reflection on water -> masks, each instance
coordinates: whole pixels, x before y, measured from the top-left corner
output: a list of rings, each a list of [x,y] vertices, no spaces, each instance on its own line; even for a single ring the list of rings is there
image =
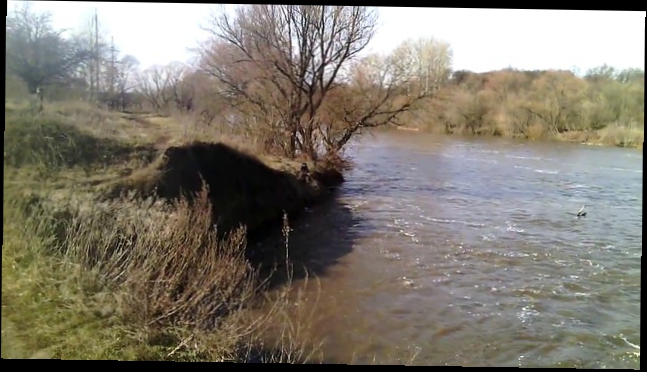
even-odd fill
[[[414,364],[435,365],[610,368],[639,368],[640,342],[640,285],[642,246],[642,154],[633,150],[594,148],[565,144],[543,144],[477,140],[469,141],[407,133],[383,133],[364,140],[352,150],[357,166],[349,175],[336,204],[317,211],[297,224],[291,244],[309,249],[308,260],[321,260],[327,269],[319,270],[321,289],[313,337],[324,341],[324,352],[330,361],[382,362],[407,362],[408,356],[417,353]],[[580,220],[571,215],[586,203],[588,216]]]

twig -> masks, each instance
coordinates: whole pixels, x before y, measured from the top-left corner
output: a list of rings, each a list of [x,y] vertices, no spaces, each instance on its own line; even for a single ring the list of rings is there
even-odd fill
[[[192,340],[192,339],[194,336],[193,334],[191,335],[182,341],[181,342],[181,343],[168,354],[167,353],[167,357],[171,357],[173,355],[184,346],[187,346],[187,343]]]

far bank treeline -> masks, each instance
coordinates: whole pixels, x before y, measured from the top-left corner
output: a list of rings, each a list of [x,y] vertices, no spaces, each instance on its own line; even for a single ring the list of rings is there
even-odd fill
[[[451,134],[493,135],[534,139],[549,138],[623,146],[639,146],[644,138],[644,71],[637,69],[617,70],[605,65],[578,75],[570,71],[522,71],[511,69],[481,73],[453,70],[452,49],[447,42],[431,37],[405,41],[388,54],[367,54],[366,50],[377,29],[377,11],[363,7],[243,5],[230,15],[214,12],[205,28],[211,36],[193,48],[195,59],[190,63],[177,63],[140,70],[135,57],[119,54],[114,42],[101,27],[97,15],[89,21],[87,29],[70,35],[53,29],[48,15],[36,13],[26,4],[7,16],[6,99],[20,99],[36,96],[41,105],[49,100],[80,100],[93,102],[120,111],[150,111],[167,115],[191,116],[197,125],[228,127],[232,132],[257,139],[267,150],[291,157],[302,154],[312,158],[339,154],[354,135],[366,129],[390,125],[401,125]],[[37,35],[29,32],[34,29],[42,30]],[[161,45],[164,41],[150,40]]]

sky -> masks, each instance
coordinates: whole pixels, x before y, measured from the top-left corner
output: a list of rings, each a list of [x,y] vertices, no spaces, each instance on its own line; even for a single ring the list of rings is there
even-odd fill
[[[645,23],[646,11],[594,11],[432,8],[411,8],[381,7],[378,31],[369,45],[369,51],[388,52],[407,38],[432,37],[441,39],[451,44],[454,55],[453,69],[482,72],[510,67],[521,69],[569,69],[578,68],[582,71],[605,64],[618,68],[645,68]],[[181,3],[131,3],[47,1],[33,1],[35,11],[51,11],[54,26],[58,28],[77,29],[88,23],[96,8],[103,31],[112,36],[118,49],[124,54],[131,54],[139,60],[143,69],[158,64],[163,65],[175,61],[187,62],[193,55],[187,50],[208,35],[199,26],[205,25],[211,9],[218,9],[217,5]],[[19,2],[10,0],[9,8]]]

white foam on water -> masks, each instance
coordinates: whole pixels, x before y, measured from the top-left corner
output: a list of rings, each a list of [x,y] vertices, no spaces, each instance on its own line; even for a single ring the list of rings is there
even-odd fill
[[[627,344],[635,349],[640,350],[640,345],[638,345],[634,344],[629,341],[622,335],[620,335],[620,338],[627,343]]]
[[[535,172],[545,174],[558,174],[559,172],[560,171],[552,170],[548,170],[534,169]]]
[[[615,167],[611,168],[600,168],[606,170],[610,170],[624,172],[639,173],[643,173],[643,170],[637,169],[632,169],[618,168]]]
[[[401,280],[403,285],[408,288],[413,288],[415,285],[414,281],[409,278],[405,277],[400,277],[399,279]]]
[[[516,224],[509,221],[506,221],[506,231],[511,232],[525,232],[525,230],[517,226]]]
[[[464,221],[455,220],[451,219],[438,219],[431,217],[426,216],[424,215],[420,215],[419,217],[428,221],[433,222],[445,224],[460,224],[471,227],[485,227],[486,225],[480,223],[476,223]]]
[[[384,255],[387,259],[394,260],[398,261],[403,259],[399,253],[392,252],[386,251],[385,250]]]
[[[401,234],[406,236],[409,237],[415,237],[415,233],[413,232],[406,231],[404,230],[400,230],[400,232]]]
[[[507,158],[517,159],[524,160],[533,160],[550,161],[554,161],[554,159],[545,158],[537,157],[530,157],[520,156],[506,155]]]
[[[518,169],[531,170],[538,173],[547,174],[559,174],[559,171],[555,170],[549,170],[539,169],[535,169],[530,167],[524,166],[515,165],[514,168]]]
[[[495,241],[497,240],[496,236],[495,236],[491,234],[486,234],[488,235],[482,235],[482,240],[485,241]]]
[[[490,159],[473,158],[460,155],[440,154],[439,155],[443,157],[457,159],[470,161],[479,162],[483,162],[487,163],[496,164],[498,163],[498,161]]]
[[[541,314],[536,310],[532,308],[532,305],[526,305],[528,306],[523,306],[520,311],[516,314],[517,318],[523,323],[527,323],[529,322],[534,318],[535,318]]]
[[[634,344],[629,341],[622,335],[620,335],[619,338],[623,340],[628,345],[633,348],[637,350],[638,351],[633,351],[627,352],[627,354],[632,355],[633,355],[639,358],[640,356],[640,345],[638,345]]]

